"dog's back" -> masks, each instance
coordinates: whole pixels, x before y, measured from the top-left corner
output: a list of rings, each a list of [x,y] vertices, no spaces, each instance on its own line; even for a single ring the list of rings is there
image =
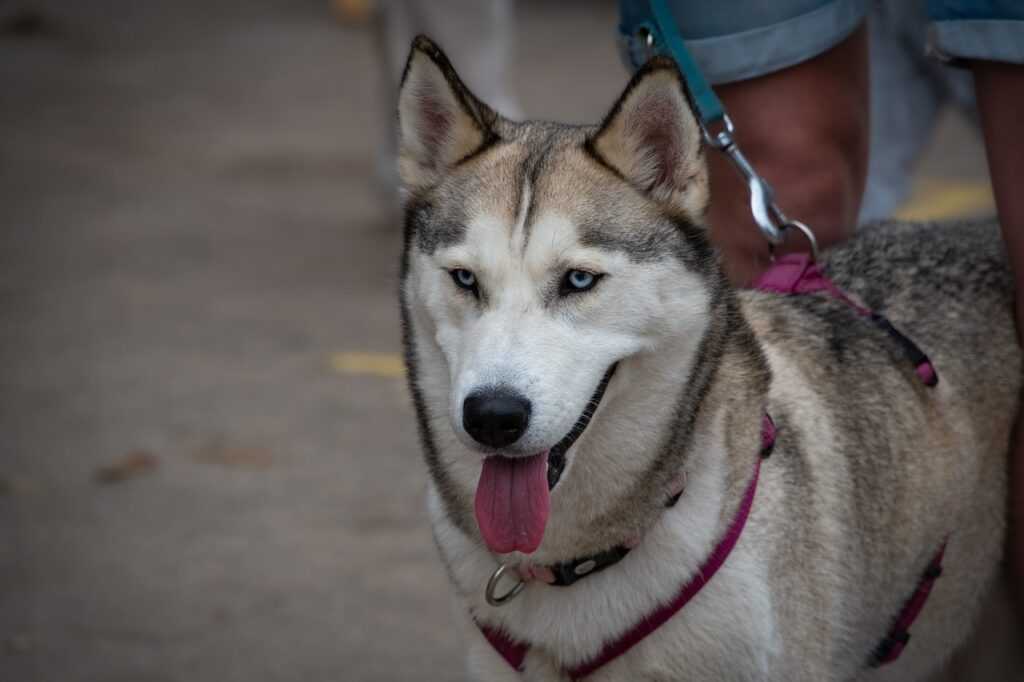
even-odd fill
[[[898,666],[877,669],[877,680],[894,673],[911,680],[943,663],[938,657],[966,639],[997,574],[1005,534],[1007,449],[1020,386],[1021,355],[1014,332],[1012,282],[996,225],[884,225],[869,226],[848,244],[827,255],[824,268],[831,278],[868,308],[882,314],[929,355],[941,378],[934,388],[922,383],[898,342],[847,305],[829,296],[780,296],[754,292],[744,295],[744,308],[769,358],[774,378],[770,408],[781,426],[778,453],[765,473],[776,481],[762,513],[785,515],[789,527],[772,539],[770,568],[794,601],[779,611],[792,617],[780,629],[792,647],[828,650],[857,670],[886,633],[935,553],[946,543],[943,573],[925,607],[929,614],[912,627],[913,640]],[[808,679],[813,671],[794,669],[793,678]]]

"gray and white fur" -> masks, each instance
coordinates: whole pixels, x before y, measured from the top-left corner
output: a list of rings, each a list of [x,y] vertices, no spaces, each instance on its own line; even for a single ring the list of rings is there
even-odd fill
[[[943,670],[969,637],[997,585],[1007,517],[1007,450],[1021,383],[1021,355],[1014,331],[1011,277],[995,223],[922,225],[890,223],[867,226],[850,242],[822,257],[828,276],[859,301],[884,314],[929,354],[941,377],[937,388],[925,387],[892,339],[841,302],[825,296],[783,296],[731,288],[707,236],[708,177],[700,133],[683,80],[670,60],[656,59],[639,71],[599,127],[508,121],[471,95],[437,46],[422,36],[414,42],[400,93],[400,167],[407,198],[401,301],[408,375],[429,471],[429,511],[435,537],[458,601],[472,680],[564,680],[561,670],[587,659],[680,589],[704,561],[730,522],[755,469],[762,415],[767,409],[779,427],[775,453],[765,462],[746,530],[723,568],[690,604],[650,637],[588,679],[645,681],[718,680],[784,681],[925,680]],[[484,456],[520,456],[550,448],[572,428],[610,365],[619,366],[587,428],[567,452],[565,469],[550,495],[550,517],[536,553],[496,556],[483,544],[472,508]],[[483,587],[500,562],[557,563],[604,550],[634,536],[643,539],[623,561],[568,588],[533,582],[506,607],[487,606]],[[530,400],[529,426],[517,442],[496,452],[466,433],[461,410],[471,391],[492,386],[509,387]],[[936,550],[948,538],[944,573],[913,630],[913,640],[897,663],[875,670],[865,665]],[[471,617],[532,644],[523,673],[514,672],[480,635]],[[565,294],[559,283],[573,268],[601,276],[588,292]],[[664,509],[665,493],[684,472],[688,483],[677,506]],[[476,291],[459,288],[451,272],[473,272]]]

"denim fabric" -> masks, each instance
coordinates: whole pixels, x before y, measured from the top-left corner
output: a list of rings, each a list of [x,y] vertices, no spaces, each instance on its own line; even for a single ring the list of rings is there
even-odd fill
[[[694,0],[670,0],[669,4],[683,38],[706,78],[714,84],[743,80],[770,73],[807,60],[829,49],[851,33],[862,22],[867,10],[867,0],[738,0],[711,3]],[[1024,64],[1024,0],[927,0],[928,33],[927,48],[930,54],[950,63],[971,58]],[[635,39],[635,28],[650,18],[649,3],[645,0],[620,0],[620,44],[626,66],[637,69],[648,56],[646,48]],[[887,0],[876,4],[883,8],[888,5],[908,4],[908,0]]]
[[[931,54],[947,61],[958,61],[976,59],[1017,63],[1024,63],[1024,0],[927,0],[928,15],[931,20],[928,29],[928,49]]]
[[[1024,63],[1024,0],[879,0],[860,2],[721,0],[715,3],[692,0],[670,0],[670,5],[693,56],[713,84],[760,76],[812,58],[842,40],[870,13],[869,30],[871,58],[871,133],[868,177],[861,219],[889,216],[909,194],[911,173],[943,107],[952,103],[974,121],[976,117],[970,72],[942,67],[938,60],[926,58],[925,51],[949,63],[969,58]],[[650,16],[646,0],[620,0],[622,44],[626,64],[635,70],[644,59],[643,47],[627,39],[632,28]]]
[[[712,3],[682,0],[671,0],[669,4],[688,49],[709,82],[716,84],[753,78],[805,61],[827,50],[849,35],[862,21],[866,11],[866,0],[738,0]],[[637,69],[649,55],[635,37],[637,26],[650,19],[649,4],[644,0],[620,0],[620,44],[627,67]]]
[[[976,20],[1011,20],[1024,21],[1024,3],[1019,0],[928,0],[927,7],[929,18],[933,21]]]

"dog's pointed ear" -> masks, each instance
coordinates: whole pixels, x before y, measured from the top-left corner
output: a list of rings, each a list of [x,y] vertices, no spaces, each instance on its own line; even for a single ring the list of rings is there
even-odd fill
[[[589,138],[588,146],[592,153],[638,189],[657,201],[695,221],[702,221],[709,198],[707,170],[702,147],[702,132],[693,111],[685,84],[675,64],[669,58],[655,57],[637,72],[596,133]]]
[[[413,191],[436,183],[446,171],[463,159],[473,154],[496,139],[494,128],[496,114],[474,96],[462,82],[445,55],[429,38],[421,35],[414,39],[402,79],[399,97],[399,171],[406,189]]]

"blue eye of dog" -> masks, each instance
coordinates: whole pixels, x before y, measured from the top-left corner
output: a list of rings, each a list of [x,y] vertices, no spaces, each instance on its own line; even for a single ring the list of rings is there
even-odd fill
[[[600,275],[577,269],[573,269],[566,272],[560,288],[562,294],[567,294],[584,292],[592,289],[600,278]]]
[[[458,268],[450,271],[452,278],[459,287],[473,292],[477,292],[477,281],[475,275],[471,271],[464,269]]]

